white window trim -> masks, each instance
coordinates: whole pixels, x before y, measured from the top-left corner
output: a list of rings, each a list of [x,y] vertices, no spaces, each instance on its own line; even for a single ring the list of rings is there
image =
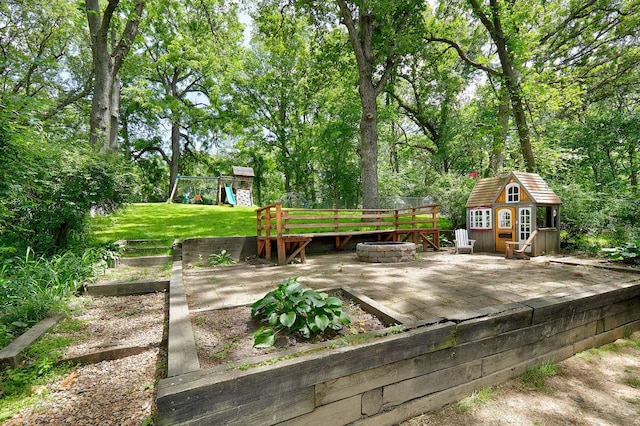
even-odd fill
[[[505,191],[505,195],[506,203],[518,203],[520,202],[521,194],[521,188],[519,184],[517,183],[511,183],[506,186]],[[517,199],[510,199],[509,193],[510,189],[513,189],[514,187],[517,191]]]
[[[469,229],[478,230],[491,230],[492,228],[491,218],[492,214],[492,209],[489,207],[485,207],[481,208],[475,208],[470,210],[469,221]],[[477,221],[479,226],[475,225]]]
[[[511,210],[507,209],[503,209],[499,211],[498,218],[498,225],[497,225],[499,229],[512,229],[513,217]],[[509,217],[509,226],[502,226],[505,221],[505,216],[508,215]]]

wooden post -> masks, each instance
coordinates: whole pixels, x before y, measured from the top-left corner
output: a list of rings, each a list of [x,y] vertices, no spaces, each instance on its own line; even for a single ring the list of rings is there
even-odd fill
[[[265,234],[267,238],[266,237],[265,244],[265,257],[269,262],[271,259],[271,241],[270,237],[271,231],[271,207],[267,207],[266,211],[265,222],[266,232]]]
[[[286,249],[282,233],[282,202],[276,202],[276,221],[277,243],[278,265],[286,265]]]
[[[289,218],[288,211],[287,212],[286,210],[281,212],[282,216],[282,220],[284,224],[283,229],[283,234],[290,234],[289,222]]]

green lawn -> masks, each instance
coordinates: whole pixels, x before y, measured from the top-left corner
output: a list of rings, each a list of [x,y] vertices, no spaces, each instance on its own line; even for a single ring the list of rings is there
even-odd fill
[[[183,240],[187,238],[207,237],[242,236],[256,236],[256,208],[185,204],[149,203],[129,204],[112,215],[95,217],[90,219],[91,245],[101,245],[119,240],[146,240],[153,239],[161,240],[161,245],[170,246],[175,239]],[[438,227],[442,229],[450,229],[450,223],[444,218],[439,218]],[[364,228],[354,223],[354,229]],[[313,232],[307,228],[304,232]],[[317,231],[327,231],[325,228]]]
[[[195,237],[230,236],[256,236],[256,217],[255,208],[204,205],[184,204],[149,203],[147,204],[130,204],[111,215],[95,217],[90,219],[91,234],[91,244],[98,245],[119,240],[158,239],[169,245],[176,239],[182,240],[186,238]]]

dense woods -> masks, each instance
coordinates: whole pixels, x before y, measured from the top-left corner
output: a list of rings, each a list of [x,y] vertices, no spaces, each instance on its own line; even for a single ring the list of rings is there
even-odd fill
[[[527,1],[513,0],[386,1],[372,0],[326,2],[278,0],[252,2],[212,0],[121,0],[72,2],[67,0],[8,0],[0,4],[0,237],[5,255],[31,247],[39,253],[51,253],[80,243],[88,210],[110,210],[127,201],[164,202],[177,175],[216,176],[229,174],[233,164],[254,168],[257,205],[273,202],[286,193],[296,193],[314,207],[379,207],[396,197],[430,197],[456,223],[474,180],[468,175],[490,176],[513,170],[535,171],[546,179],[563,200],[564,243],[582,248],[621,243],[638,237],[640,152],[640,0]]]

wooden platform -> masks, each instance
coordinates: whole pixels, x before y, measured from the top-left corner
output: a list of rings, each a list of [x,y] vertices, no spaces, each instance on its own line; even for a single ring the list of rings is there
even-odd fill
[[[281,202],[257,209],[257,255],[271,261],[274,245],[279,265],[289,264],[296,256],[300,256],[301,262],[305,261],[305,250],[315,237],[335,238],[335,250],[343,250],[354,236],[370,236],[372,241],[392,241],[422,243],[424,252],[429,249],[439,250],[439,231],[437,227],[437,219],[438,205],[432,205],[403,209],[284,209]]]

